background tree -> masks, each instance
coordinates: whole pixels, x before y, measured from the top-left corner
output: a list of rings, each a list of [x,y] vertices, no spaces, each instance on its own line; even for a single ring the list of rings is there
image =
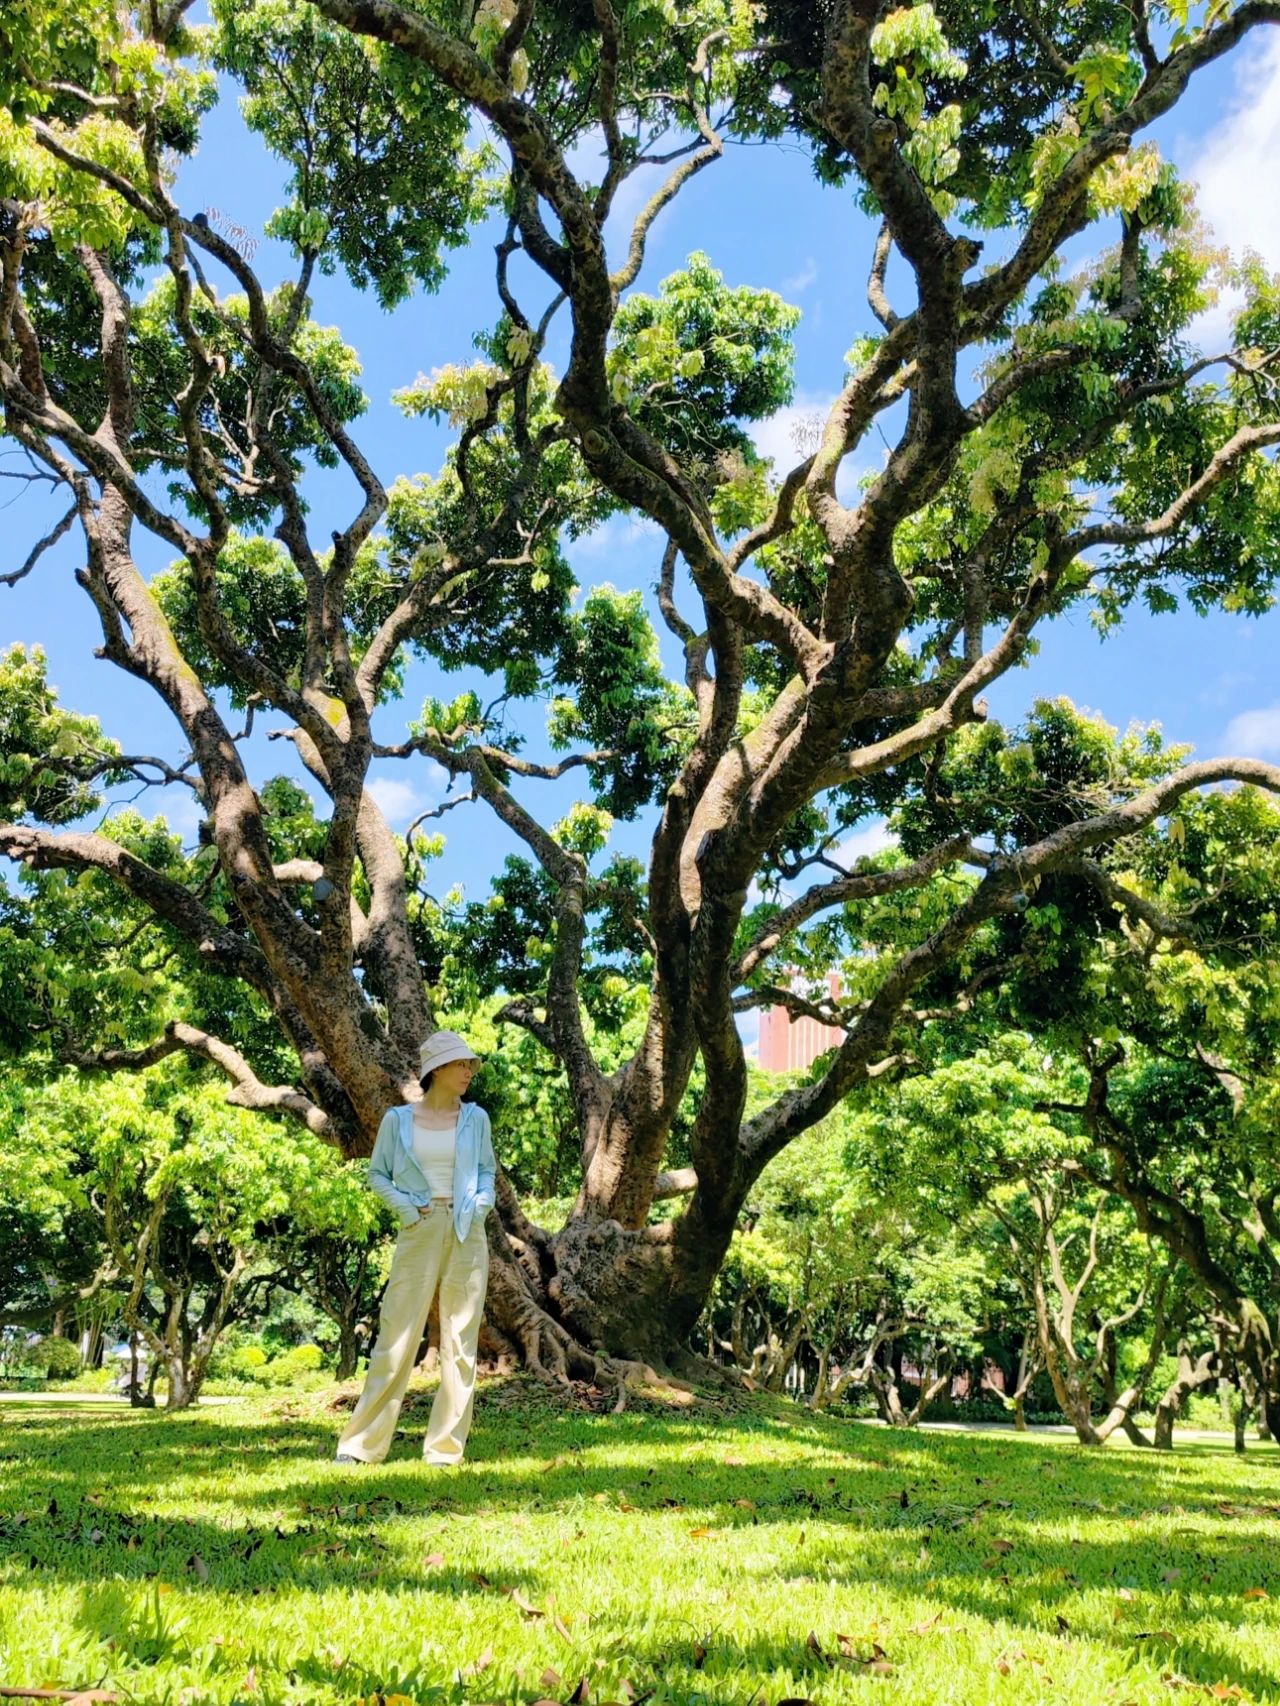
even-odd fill
[[[20,1108],[8,1142],[15,1187],[14,1210],[31,1218],[42,1210],[62,1217],[61,1242],[70,1243],[76,1228],[90,1225],[89,1251],[97,1252],[121,1319],[130,1333],[137,1333],[167,1380],[169,1408],[185,1408],[198,1397],[220,1337],[233,1323],[260,1312],[270,1287],[289,1282],[299,1248],[339,1231],[350,1244],[367,1247],[381,1212],[349,1168],[322,1142],[293,1134],[285,1144],[272,1124],[227,1106],[215,1084],[196,1081],[182,1063],[171,1063],[144,1077],[67,1074],[53,1084],[34,1087]]]
[[[866,1163],[873,1148],[857,1117],[837,1114],[784,1153],[758,1183],[727,1257],[709,1314],[708,1333],[741,1370],[769,1391],[793,1390],[815,1409],[825,1408],[860,1389],[872,1393],[882,1419],[892,1426],[915,1426],[950,1385],[959,1366],[976,1351],[993,1280],[975,1248],[966,1206],[954,1195],[939,1214],[941,1195],[925,1201],[907,1181]],[[757,1082],[753,1094],[763,1101],[772,1088]]]
[[[74,527],[107,659],[153,689],[180,732],[176,759],[124,753],[54,704],[29,658],[12,663],[0,850],[32,871],[116,884],[131,922],[187,961],[197,1002],[128,1048],[64,1005],[53,1048],[121,1069],[185,1052],[223,1072],[240,1107],[289,1116],[350,1156],[367,1151],[383,1109],[411,1089],[418,1042],[441,1005],[440,909],[421,902],[367,780],[374,757],[437,761],[526,845],[508,888],[538,927],[497,957],[508,1013],[559,1063],[576,1127],[578,1193],[562,1226],[538,1228],[505,1185],[492,1227],[491,1322],[536,1366],[617,1376],[634,1357],[666,1363],[688,1339],[762,1169],[850,1094],[905,1061],[920,1011],[966,994],[954,971],[1011,932],[1040,888],[1116,895],[1097,857],[1215,781],[1280,787],[1280,772],[1246,758],[1200,762],[1092,736],[1061,707],[1036,714],[1021,737],[986,721],[982,692],[1023,658],[1038,626],[1083,603],[1112,623],[1133,603],[1264,609],[1276,568],[1276,289],[1253,267],[1230,347],[1196,356],[1185,330],[1212,290],[1186,195],[1143,136],[1199,73],[1280,14],[1274,0],[1191,16],[1160,5],[1019,9],[726,0],[438,0],[418,11],[384,0],[219,0],[207,30],[188,26],[184,7],[33,4],[4,24],[0,348],[6,432],[29,460],[34,539],[17,576]],[[881,217],[866,292],[879,330],[856,341],[813,452],[776,475],[754,453],[744,429],[789,399],[792,312],[769,292],[728,289],[704,256],[648,294],[636,287],[653,218],[732,141],[785,138],[809,150],[819,176]],[[438,279],[446,252],[492,207],[506,220],[481,358],[406,384],[403,407],[453,421],[459,435],[441,470],[390,481],[359,448],[356,354],[311,317],[310,293],[328,266],[390,299]],[[215,93],[210,63],[245,87],[247,121],[289,177],[273,229],[295,246],[294,276],[269,288],[240,238],[180,209],[180,164]],[[750,1113],[738,1016],[795,966],[843,943],[861,967],[838,1016],[846,1037],[815,1079]],[[684,649],[683,679],[665,680],[645,609],[604,588],[573,609],[562,541],[621,509],[660,529],[657,613]],[[194,856],[136,826],[122,836],[75,828],[98,784],[126,775],[188,783],[206,817]],[[230,714],[239,707],[279,715],[324,804],[312,815],[247,768]],[[503,683],[425,705],[395,742],[373,732],[411,649]],[[968,871],[915,909],[919,932],[892,954],[855,935],[860,902],[918,891],[941,871]],[[611,976],[649,991],[635,1051],[610,1066],[593,1042]],[[904,853],[891,867],[828,868],[846,829],[887,813]],[[607,255],[603,224],[630,174],[657,159],[668,176],[635,219],[625,255]],[[355,504],[322,541],[308,519],[314,467],[342,469]],[[602,858],[607,820],[651,809],[648,867]],[[574,774],[586,797],[550,828],[529,804],[538,780]],[[847,503],[838,475],[870,433],[891,441],[884,467]],[[516,710],[549,696],[555,763],[526,757]],[[1088,227],[1101,259],[1072,279],[1058,257]],[[543,360],[556,317],[568,319],[568,362],[558,375]],[[587,137],[605,148],[598,184],[571,164]],[[147,539],[175,556],[149,581],[138,561]],[[466,147],[476,119],[495,140],[493,158]],[[684,1189],[674,1217],[650,1216],[666,1189]]]

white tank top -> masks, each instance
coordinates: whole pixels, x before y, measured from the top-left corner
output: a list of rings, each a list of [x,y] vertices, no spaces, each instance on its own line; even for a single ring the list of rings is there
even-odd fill
[[[413,1153],[415,1161],[422,1172],[433,1198],[452,1198],[455,1150],[456,1146],[456,1120],[448,1128],[433,1128],[425,1125],[415,1110],[413,1125]]]

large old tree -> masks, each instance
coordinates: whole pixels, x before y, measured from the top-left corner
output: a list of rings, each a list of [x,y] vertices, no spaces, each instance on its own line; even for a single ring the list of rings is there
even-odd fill
[[[188,1],[30,0],[0,22],[0,365],[5,431],[29,478],[30,535],[6,546],[12,580],[72,533],[107,660],[151,687],[178,730],[168,756],[124,753],[53,701],[32,657],[6,660],[0,851],[79,901],[96,952],[162,952],[189,1009],[161,1013],[150,1039],[102,1029],[83,990],[7,989],[0,1015],[88,1068],[138,1068],[181,1050],[226,1074],[236,1103],[297,1118],[353,1156],[367,1151],[384,1108],[409,1092],[443,957],[438,916],[418,891],[419,848],[395,837],[366,784],[373,759],[435,760],[525,845],[493,908],[462,918],[488,986],[565,1075],[581,1148],[580,1192],[558,1231],[532,1225],[508,1184],[492,1222],[491,1323],[535,1364],[574,1371],[669,1363],[701,1311],[748,1192],[768,1161],[867,1080],[893,1074],[931,1014],[981,1000],[992,954],[1047,878],[1096,887],[1102,930],[1138,905],[1108,869],[1109,852],[1197,788],[1228,781],[1280,790],[1280,771],[1240,758],[1183,765],[1145,747],[1093,769],[1047,708],[1018,739],[987,721],[982,692],[1025,657],[1037,627],[1081,603],[1115,623],[1131,603],[1265,609],[1277,563],[1280,297],[1255,265],[1230,347],[1197,353],[1184,329],[1211,297],[1211,264],[1188,197],[1145,136],[1201,72],[1280,15],[1278,0],[1191,9],[1173,0],[878,5],[869,0],[213,0],[210,25],[191,26]],[[866,337],[855,312],[837,399],[794,468],[763,466],[743,425],[789,400],[792,311],[770,292],[728,288],[702,255],[654,294],[639,294],[652,221],[735,141],[803,147],[828,190],[833,230],[869,213]],[[335,267],[387,305],[434,283],[480,220],[499,221],[494,299],[478,362],[442,348],[402,402],[460,428],[443,470],[396,481],[360,448],[355,355],[311,317],[312,297]],[[293,245],[295,275],[269,289],[242,232],[181,205],[182,165],[215,93],[211,67],[242,87],[246,119],[289,182],[270,234]],[[841,1042],[820,1075],[749,1114],[739,1013],[790,989],[792,968],[847,961]],[[642,603],[600,588],[575,607],[564,542],[622,511],[657,524],[654,610],[684,653],[681,678],[667,681]],[[130,776],[185,780],[206,818],[194,852],[134,820],[86,831],[94,784]],[[240,726],[245,709],[283,723],[325,806],[313,816],[295,785],[251,776]],[[473,672],[473,689],[386,734],[409,653]],[[860,902],[920,888],[950,870],[913,941],[859,939]],[[621,1063],[602,1057],[603,1011],[620,981],[648,989],[638,1044]],[[650,810],[649,862],[596,863],[603,822]],[[846,870],[837,850],[854,824],[888,814],[901,851]],[[641,170],[661,181],[615,254],[602,235],[623,184]],[[573,771],[583,803],[554,829],[539,818],[538,783]],[[357,494],[340,526],[317,537],[307,493],[325,479]],[[519,731],[549,698],[555,763],[522,753]],[[840,470],[874,439],[880,471],[852,494]],[[104,937],[95,883],[124,891],[121,929]],[[1094,260],[1074,279],[1059,257],[1086,230]]]

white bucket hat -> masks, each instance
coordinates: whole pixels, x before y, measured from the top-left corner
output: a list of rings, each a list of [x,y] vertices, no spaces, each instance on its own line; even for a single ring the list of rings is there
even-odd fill
[[[459,1033],[448,1030],[438,1030],[422,1042],[419,1050],[420,1078],[445,1065],[460,1060],[480,1060],[478,1056]]]

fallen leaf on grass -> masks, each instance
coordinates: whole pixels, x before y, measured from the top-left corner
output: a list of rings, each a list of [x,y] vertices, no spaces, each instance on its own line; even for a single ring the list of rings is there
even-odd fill
[[[1161,1580],[1168,1585],[1179,1580],[1183,1574],[1183,1570],[1178,1567],[1171,1567],[1161,1571]]]
[[[755,1501],[747,1498],[740,1498],[733,1501],[734,1507],[744,1509],[756,1509]]]
[[[1135,1632],[1132,1638],[1136,1641],[1150,1640],[1167,1641],[1176,1641],[1177,1637],[1174,1632],[1166,1629]]]
[[[426,1555],[423,1561],[426,1566],[432,1568],[437,1568],[443,1566],[446,1562],[445,1555],[439,1552],[433,1552]]]
[[[187,1569],[195,1574],[202,1583],[207,1583],[210,1578],[208,1566],[198,1553],[193,1552],[187,1560]]]
[[[556,1633],[564,1640],[571,1642],[573,1638],[571,1633],[565,1621],[561,1616],[558,1615],[553,1618],[552,1626]]]
[[[1060,1613],[1056,1615],[1056,1626],[1059,1634],[1070,1633],[1071,1626],[1067,1618]]]
[[[590,1691],[587,1679],[583,1677],[570,1697],[569,1706],[585,1706],[590,1699]]]
[[[493,1646],[487,1646],[471,1665],[463,1668],[460,1673],[461,1677],[479,1676],[494,1663],[495,1655]]]
[[[1247,1601],[1254,1601],[1265,1600],[1269,1598],[1268,1591],[1260,1587],[1253,1587],[1244,1591],[1242,1598]]]
[[[1028,1663],[1040,1669],[1042,1682],[1052,1689],[1054,1685],[1052,1676],[1048,1673],[1044,1659],[1036,1654],[1027,1652],[1019,1648],[1010,1648],[996,1661],[996,1668],[1003,1674],[1008,1675],[1011,1665],[1020,1662]]]
[[[517,1589],[510,1589],[509,1596],[525,1620],[534,1620],[543,1618],[546,1614],[544,1610],[535,1606]]]
[[[695,1641],[693,1652],[693,1668],[698,1671],[703,1667],[708,1655],[708,1647],[703,1641]]]
[[[1214,1699],[1229,1700],[1246,1700],[1250,1698],[1240,1686],[1222,1681],[1212,1685],[1206,1685],[1195,1681],[1175,1672],[1163,1672],[1160,1681],[1169,1688],[1189,1690],[1202,1693]]]
[[[942,1613],[937,1611],[932,1617],[911,1627],[908,1631],[909,1634],[920,1637],[932,1632],[953,1632],[958,1626],[941,1624]]]
[[[881,1645],[873,1639],[870,1653],[865,1655],[858,1652],[853,1638],[845,1634],[837,1633],[835,1638],[841,1658],[848,1660],[860,1666],[868,1673],[889,1675],[893,1673],[893,1666]]]
[[[1004,1555],[1015,1549],[1013,1542],[1006,1539],[997,1539],[992,1542],[992,1550],[998,1554]]]
[[[546,1667],[538,1679],[540,1687],[548,1690],[557,1688],[561,1685],[562,1679],[559,1673],[553,1667]]]
[[[701,1539],[712,1537],[713,1531],[707,1527],[694,1527],[688,1531],[690,1538]]]

